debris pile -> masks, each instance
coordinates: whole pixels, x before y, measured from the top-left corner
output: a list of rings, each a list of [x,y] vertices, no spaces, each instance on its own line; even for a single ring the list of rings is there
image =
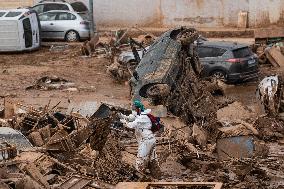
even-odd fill
[[[132,166],[125,163],[122,160],[121,148],[119,144],[119,137],[115,130],[110,129],[115,127],[115,117],[117,110],[102,104],[98,110],[92,116],[87,118],[82,116],[78,113],[73,112],[69,115],[64,114],[56,111],[56,106],[50,108],[49,104],[40,110],[30,107],[19,105],[23,110],[21,114],[16,114],[13,119],[9,128],[0,127],[0,139],[8,142],[0,144],[0,151],[3,156],[0,160],[0,165],[11,174],[7,179],[1,178],[1,184],[12,187],[19,180],[24,183],[28,180],[24,188],[48,188],[62,184],[69,179],[69,177],[76,174],[80,178],[89,178],[89,181],[96,181],[108,185],[105,182],[113,184],[127,180],[132,181],[138,181],[141,177]],[[23,148],[25,142],[29,148]],[[17,179],[12,178],[16,173]],[[33,143],[33,147],[29,142]]]
[[[118,30],[114,33],[108,34],[105,37],[97,35],[93,37],[90,41],[85,41],[81,47],[81,55],[90,57],[95,56],[101,56],[106,58],[110,61],[110,65],[107,66],[107,73],[114,78],[114,80],[121,82],[122,81],[128,81],[133,74],[133,72],[143,56],[146,52],[148,47],[154,42],[155,36],[151,34],[149,34],[145,31],[136,27],[132,27],[125,30]],[[145,34],[139,35],[135,40],[131,36],[131,30],[137,30]]]
[[[270,64],[275,67],[282,67],[284,66],[283,61],[284,63],[284,42],[280,42],[276,43],[273,43],[269,45],[265,45],[263,44],[258,47],[257,46],[256,52],[259,58],[259,62],[262,64]]]
[[[69,81],[63,78],[55,76],[44,76],[36,81],[32,86],[29,86],[25,89],[28,90],[59,90],[66,89],[66,90],[70,89],[75,88],[75,83]]]

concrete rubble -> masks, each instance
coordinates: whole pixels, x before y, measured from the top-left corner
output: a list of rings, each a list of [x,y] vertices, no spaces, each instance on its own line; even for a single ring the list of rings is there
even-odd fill
[[[142,94],[142,100],[152,106],[156,107],[166,128],[164,132],[157,134],[157,151],[163,175],[159,181],[151,175],[137,172],[134,166],[138,146],[132,130],[124,129],[117,113],[131,114],[131,109],[102,103],[95,112],[93,103],[86,103],[90,108],[85,112],[80,110],[81,105],[71,104],[66,113],[58,109],[59,102],[53,107],[49,103],[43,107],[37,108],[19,103],[6,101],[3,117],[0,122],[0,188],[9,189],[83,189],[162,188],[252,188],[266,188],[271,189],[284,187],[284,148],[283,144],[284,134],[284,111],[282,84],[281,79],[272,86],[265,85],[267,78],[260,82],[258,90],[258,98],[264,108],[264,114],[260,115],[252,111],[249,107],[234,99],[227,99],[225,90],[218,81],[212,78],[200,78],[201,69],[199,59],[192,44],[198,38],[198,33],[195,29],[181,27],[170,32],[160,47],[153,42],[154,36],[148,34],[139,37],[128,45],[128,33],[130,29],[118,32],[116,37],[112,36],[111,40],[105,43],[98,37],[84,43],[80,50],[83,56],[91,57],[104,54],[110,62],[107,71],[115,80],[124,81],[130,80],[132,98],[137,98],[137,93]],[[26,90],[46,90],[75,88],[75,84],[60,77],[47,76],[39,79]],[[134,60],[131,65],[119,58],[119,54],[128,49],[133,54]],[[276,51],[276,47],[272,47],[264,54],[273,65],[281,65],[270,50]],[[141,56],[139,55],[149,44],[152,53]],[[152,60],[157,62],[158,67],[144,67]],[[52,47],[53,51],[61,51],[61,47]],[[274,58],[273,64],[268,56],[268,54]],[[168,72],[170,68],[174,68],[172,73]],[[270,76],[274,79],[279,76]]]

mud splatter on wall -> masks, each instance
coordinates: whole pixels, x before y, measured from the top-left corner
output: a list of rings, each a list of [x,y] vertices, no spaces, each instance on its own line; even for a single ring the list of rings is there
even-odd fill
[[[284,0],[221,0],[130,0],[94,0],[94,16],[98,26],[106,26],[110,27],[117,26],[132,26],[134,25],[152,27],[171,27],[179,25],[185,25],[199,27],[236,27],[238,22],[238,15],[239,11],[248,11],[248,23],[249,27],[260,27],[272,25],[284,26]],[[87,4],[88,4],[88,0],[82,0]]]

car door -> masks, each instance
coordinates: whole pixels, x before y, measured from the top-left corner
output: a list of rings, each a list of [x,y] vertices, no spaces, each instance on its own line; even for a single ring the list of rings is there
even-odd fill
[[[42,34],[42,38],[49,39],[55,38],[56,36],[56,28],[54,26],[55,21],[57,13],[55,12],[46,12],[48,13],[43,13],[39,15],[40,22],[41,26]]]
[[[58,12],[56,18],[54,25],[54,28],[55,26],[57,32],[56,33],[56,37],[62,39],[66,38],[65,37],[66,32],[72,29],[76,28],[76,20],[75,22],[76,16],[70,13],[66,12]]]
[[[198,46],[197,48],[197,52],[202,66],[203,66],[202,74],[205,76],[209,76],[212,71],[217,70],[224,70],[226,69],[222,63],[223,61],[222,55],[226,52],[226,50],[221,48],[204,46]]]

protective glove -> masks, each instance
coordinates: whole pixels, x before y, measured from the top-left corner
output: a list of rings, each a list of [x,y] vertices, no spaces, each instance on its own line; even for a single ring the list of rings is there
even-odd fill
[[[125,115],[121,114],[123,113],[118,113],[118,117],[121,119],[125,119]]]

